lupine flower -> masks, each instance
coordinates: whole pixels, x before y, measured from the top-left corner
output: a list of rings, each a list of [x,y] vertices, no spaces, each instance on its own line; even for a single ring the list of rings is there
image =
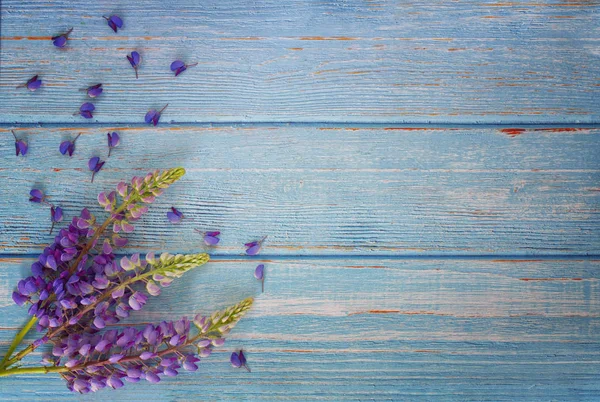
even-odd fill
[[[123,24],[123,22],[120,17],[119,18],[117,15],[113,15],[109,17],[102,16],[107,22],[110,28],[117,34],[118,28],[122,28]]]
[[[31,78],[24,84],[17,86],[17,88],[26,87],[28,89],[33,92],[37,90],[42,84],[42,80],[38,79],[38,75],[36,75]]]
[[[59,150],[62,155],[66,155],[67,153],[71,157],[74,152],[75,148],[75,143],[81,134],[80,132],[72,141],[69,141],[69,140],[61,142],[60,147],[59,145]]]
[[[152,123],[155,127],[158,123],[160,118],[163,111],[167,108],[168,104],[166,104],[161,110],[157,112],[155,109],[150,109],[145,116],[145,122],[149,124],[150,123]]]
[[[180,60],[175,60],[177,61],[172,62],[170,66],[171,71],[175,72],[175,76],[177,76],[186,70],[186,69],[197,65],[198,63],[189,64],[185,64],[184,62]]]
[[[20,155],[24,156],[27,154],[28,148],[28,143],[23,140],[18,140],[13,130],[11,130],[11,134],[12,133],[15,140],[15,144],[16,156]]]
[[[65,47],[66,44],[68,39],[69,34],[73,31],[73,28],[70,28],[66,33],[56,36],[52,37],[52,39],[54,46],[61,48]]]
[[[93,118],[92,112],[95,110],[95,106],[91,103],[90,102],[86,102],[81,105],[78,113],[74,113],[74,116],[78,114],[87,119]]]
[[[109,158],[112,150],[112,149],[118,146],[120,142],[120,137],[117,132],[112,132],[112,135],[109,131],[109,133],[107,133],[108,147],[109,149],[108,154]]]
[[[50,232],[51,235],[55,224],[56,223],[61,222],[63,219],[63,213],[62,208],[58,207],[55,207],[52,205],[50,210],[51,214],[51,220],[52,224]]]
[[[81,90],[85,91],[90,98],[95,98],[101,94],[102,94],[103,90],[102,85],[104,85],[100,83],[89,87],[86,89]]]
[[[262,244],[267,237],[268,236],[264,236],[261,240],[248,243],[245,244],[246,250],[246,254],[249,255],[256,255],[260,251]]]
[[[243,350],[240,350],[238,353],[234,352],[231,354],[230,361],[233,367],[238,368],[245,367],[248,372],[252,372],[251,371],[247,364],[247,361],[244,355]]]
[[[218,231],[200,232],[199,230],[195,229],[198,233],[202,233],[203,235],[203,239],[206,245],[209,246],[213,246],[218,244],[220,240],[218,237],[221,233]]]
[[[264,292],[264,264],[259,264],[256,268],[254,274],[255,278],[260,281],[261,281],[261,286],[263,294]]]
[[[45,201],[45,196],[43,192],[41,190],[37,189],[32,189],[30,192],[30,197],[29,201],[37,203],[44,203]]]
[[[134,68],[136,76],[136,79],[138,79],[138,69],[141,62],[141,57],[137,51],[132,51],[131,54],[126,56],[130,63],[133,68]]]
[[[99,159],[101,158],[97,157],[92,157],[88,162],[88,167],[91,172],[92,170],[92,176],[91,181],[93,184],[94,177],[96,173],[100,171],[105,163],[106,162]]]
[[[173,207],[171,207],[171,211],[169,212],[167,212],[167,216],[168,220],[172,223],[179,223],[183,217],[184,217],[182,213],[175,208]]]

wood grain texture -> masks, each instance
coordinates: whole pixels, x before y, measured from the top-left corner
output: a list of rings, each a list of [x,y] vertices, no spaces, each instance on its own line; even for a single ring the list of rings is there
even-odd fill
[[[445,1],[307,1],[174,1],[171,8],[152,0],[124,2],[114,5],[104,2],[6,0],[2,2],[0,122],[79,122],[83,118],[71,116],[85,99],[80,89],[99,82],[105,83],[105,93],[96,100],[95,122],[141,123],[147,110],[170,104],[163,121],[184,122],[417,122],[550,123],[599,122],[600,26],[598,1],[449,2]],[[168,67],[177,58],[201,64],[175,79]],[[116,11],[125,20],[123,29],[115,35],[100,16]],[[133,50],[141,51],[143,62],[138,81],[124,56]],[[14,88],[38,73],[46,84],[36,93]],[[54,49],[49,38],[74,27],[67,49]]]
[[[15,158],[12,135],[2,128],[0,178],[6,193],[0,200],[0,247],[4,253],[30,253],[39,251],[49,242],[49,209],[27,202],[29,189],[40,186],[71,218],[84,204],[98,213],[96,193],[113,188],[117,182],[154,169],[183,165],[188,171],[183,180],[159,198],[134,232],[130,250],[192,251],[201,247],[201,237],[193,230],[221,230],[223,240],[215,252],[222,254],[243,254],[243,244],[268,234],[263,253],[280,255],[415,254],[600,254],[600,193],[598,185],[600,177],[600,129],[535,128],[530,129],[485,127],[420,129],[396,127],[245,127],[163,127],[155,128],[102,126],[98,127],[50,127],[17,129],[16,133],[29,141],[31,150],[26,158]],[[92,185],[86,161],[93,155],[106,156],[106,131],[115,129],[121,133],[122,141]],[[82,132],[72,159],[58,153],[58,143]],[[165,215],[171,205],[181,209],[186,217],[181,225],[169,224]]]
[[[404,399],[501,400],[546,400],[549,395],[560,400],[594,400],[600,391],[600,343],[597,335],[600,327],[600,261],[587,259],[532,260],[428,259],[363,259],[275,258],[259,260],[266,264],[265,294],[260,294],[260,286],[251,274],[257,261],[218,259],[185,275],[128,321],[139,323],[210,311],[250,295],[257,296],[255,307],[233,332],[229,341],[201,365],[201,371],[166,380],[155,386],[129,384],[117,393],[102,392],[91,399],[117,397],[121,400],[400,400]],[[11,288],[27,271],[32,258],[3,258],[0,273],[0,327],[0,346],[7,345],[15,329],[23,320],[23,311],[7,302]],[[75,399],[58,378],[47,376],[30,385],[33,377],[3,379],[0,393],[4,401],[21,398],[50,400]],[[248,351],[252,374],[232,369],[227,362],[230,350],[242,346]]]

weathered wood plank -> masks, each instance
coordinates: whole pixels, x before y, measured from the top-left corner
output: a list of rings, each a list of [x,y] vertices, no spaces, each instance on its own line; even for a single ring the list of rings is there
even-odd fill
[[[299,1],[177,1],[170,8],[150,0],[127,2],[114,9],[104,2],[4,0],[2,5],[0,122],[78,122],[83,119],[71,116],[85,99],[79,89],[98,82],[105,83],[105,92],[96,102],[95,122],[142,122],[146,110],[170,103],[163,121],[188,122],[302,121],[307,122],[485,122],[489,123],[564,122],[599,122],[600,65],[597,61],[600,29],[596,2],[531,1],[450,3],[442,0],[404,3],[391,0],[329,2]],[[168,67],[175,58],[201,63],[175,79]],[[49,37],[75,26],[67,50],[54,49]],[[46,83],[36,94],[14,87],[38,73]],[[124,55],[136,48],[144,57],[138,81]],[[115,35],[101,16],[114,12],[122,16],[126,26]]]
[[[261,260],[267,267],[265,294],[260,294],[259,285],[252,275],[256,261],[219,259],[187,274],[131,319],[136,323],[155,321],[215,309],[252,294],[257,295],[255,307],[235,330],[229,341],[204,363],[200,372],[169,379],[156,386],[129,385],[118,393],[119,400],[217,399],[222,400],[391,400],[421,398],[441,398],[457,400],[558,399],[593,400],[600,391],[600,346],[597,335],[600,324],[600,260],[582,260],[369,259],[274,258]],[[25,311],[9,303],[9,292],[33,259],[5,259],[0,270],[0,346],[4,348],[24,318]],[[57,400],[70,396],[58,377],[2,379],[0,391],[3,400],[18,398]],[[227,362],[230,351],[241,345],[248,351],[252,374],[232,369]],[[91,398],[105,398],[113,394],[104,391]]]
[[[95,195],[120,181],[156,168],[183,166],[189,171],[182,181],[160,198],[138,226],[145,235],[133,234],[130,250],[145,248],[186,252],[200,248],[201,239],[193,228],[221,230],[223,241],[215,251],[220,254],[241,254],[245,242],[268,235],[263,252],[269,254],[520,254],[600,254],[600,194],[598,185],[600,177],[600,129],[549,128],[504,128],[484,127],[438,128],[296,126],[142,127],[66,127],[18,128],[16,133],[30,142],[30,153],[24,158],[15,158],[12,137],[6,127],[1,130],[0,178],[5,192],[0,199],[0,249],[5,253],[30,253],[39,251],[49,240],[49,211],[26,201],[31,187],[42,187],[55,203],[62,205],[69,220],[83,205],[96,206]],[[93,155],[106,156],[106,131],[118,129],[123,141],[91,185],[86,161]],[[64,157],[58,151],[58,143],[81,132],[73,158]],[[187,217],[180,226],[167,223],[165,213],[171,205],[178,206]]]

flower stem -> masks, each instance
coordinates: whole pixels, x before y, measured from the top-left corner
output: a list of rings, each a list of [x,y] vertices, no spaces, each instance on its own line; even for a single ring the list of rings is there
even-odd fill
[[[9,370],[0,369],[0,377],[4,377],[13,375],[26,374],[38,374],[59,373],[69,371],[67,367],[62,366],[46,367],[40,366],[38,367],[27,367],[8,369]]]
[[[36,323],[38,318],[32,317],[28,322],[15,337],[12,342],[9,348],[0,365],[0,370],[8,365],[4,364],[9,360],[12,354],[28,333]]]

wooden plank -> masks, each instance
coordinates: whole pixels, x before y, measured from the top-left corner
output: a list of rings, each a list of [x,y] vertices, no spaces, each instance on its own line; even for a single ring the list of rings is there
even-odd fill
[[[175,7],[158,6],[155,0],[125,2],[115,9],[102,2],[4,0],[2,6],[0,122],[80,122],[83,118],[71,116],[85,99],[79,89],[102,81],[106,92],[96,100],[95,122],[141,123],[148,109],[170,104],[162,119],[177,122],[407,122],[550,123],[599,122],[600,65],[597,61],[600,30],[596,2],[535,1],[450,3],[442,0],[404,3],[391,0],[330,2],[265,0],[261,2],[180,0]],[[168,67],[177,58],[201,63],[175,79]],[[14,88],[36,73],[47,83],[36,93]],[[123,16],[125,27],[115,35],[100,16],[113,12]],[[74,26],[67,50],[54,49],[49,38]],[[134,80],[134,74],[124,55],[136,49],[143,57],[139,80]]]
[[[255,307],[236,329],[227,343],[203,363],[199,372],[165,380],[156,386],[127,385],[119,394],[119,400],[217,399],[222,400],[392,400],[421,398],[459,400],[564,399],[593,400],[600,391],[600,344],[597,335],[600,324],[600,260],[583,259],[543,260],[420,259],[358,258],[346,259],[288,258],[260,259],[267,266],[264,295],[252,274],[256,261],[236,259],[218,259],[178,280],[133,317],[130,322],[140,323],[211,311],[250,295],[257,295]],[[0,348],[4,349],[24,318],[25,310],[11,304],[9,293],[34,259],[2,258],[0,274]],[[70,396],[58,377],[3,378],[0,394],[5,401],[25,396],[29,399],[60,400]],[[233,370],[227,362],[230,352],[241,345],[248,351],[252,373]],[[104,398],[111,393],[103,392],[91,398]]]
[[[94,206],[97,192],[152,169],[182,165],[189,171],[183,180],[159,199],[139,224],[143,237],[134,232],[130,250],[146,249],[186,251],[201,249],[201,239],[194,229],[223,231],[222,242],[214,252],[221,254],[241,254],[245,242],[269,235],[262,253],[296,255],[392,254],[396,255],[469,254],[600,254],[600,195],[598,184],[600,177],[600,133],[599,129],[466,127],[459,128],[285,126],[228,126],[210,127],[188,126],[150,128],[112,126],[19,128],[16,135],[28,139],[31,152],[24,158],[16,158],[8,129],[2,128],[0,177],[5,193],[0,199],[0,250],[5,253],[38,253],[49,241],[49,209],[27,202],[29,189],[41,186],[53,201],[63,207],[68,220],[84,205]],[[93,155],[106,156],[106,131],[115,129],[121,133],[122,141],[92,185],[86,161]],[[73,158],[63,157],[58,151],[58,143],[81,132]],[[164,215],[172,205],[180,208],[186,217],[181,225],[170,225]]]

